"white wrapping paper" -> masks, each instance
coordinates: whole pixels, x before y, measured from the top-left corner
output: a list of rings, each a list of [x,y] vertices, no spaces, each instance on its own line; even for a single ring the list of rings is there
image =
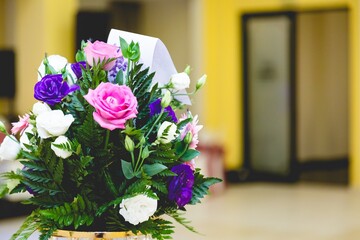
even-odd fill
[[[120,47],[120,36],[124,39],[130,44],[131,41],[138,42],[140,46],[140,53],[141,53],[139,62],[144,64],[144,66],[150,67],[150,72],[156,72],[153,80],[153,84],[157,83],[161,86],[167,84],[170,80],[171,75],[178,73],[176,69],[169,53],[165,45],[160,39],[152,37],[129,32],[113,29],[109,32],[107,43],[115,45]],[[187,105],[191,105],[191,101],[187,95],[182,95],[174,97],[178,100]],[[185,90],[179,92],[179,94],[186,94]]]

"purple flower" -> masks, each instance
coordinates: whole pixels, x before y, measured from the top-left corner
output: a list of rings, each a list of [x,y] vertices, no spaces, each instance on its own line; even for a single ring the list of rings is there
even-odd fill
[[[160,113],[162,108],[161,105],[161,99],[157,99],[149,105],[150,111],[150,117],[151,117],[155,115]],[[175,113],[171,107],[172,106],[169,106],[165,108],[164,111],[166,113],[171,117],[172,122],[177,123],[177,118],[175,114]]]
[[[86,68],[86,63],[85,61],[81,61],[81,62],[72,63],[71,66],[71,68],[78,80],[82,75],[82,68]]]
[[[47,75],[42,78],[39,82],[37,82],[34,88],[34,95],[35,99],[42,101],[52,106],[62,101],[62,99],[70,93],[79,89],[80,87],[77,85],[73,85],[70,87],[66,81],[64,81],[61,74],[55,74],[53,75]]]
[[[194,173],[190,167],[190,166],[184,164],[180,164],[175,166],[170,170],[178,175],[173,177],[172,177],[169,184],[168,194],[168,198],[172,201],[175,201],[178,206],[181,207],[185,206],[185,205],[191,201],[192,195],[192,189],[194,182]]]
[[[119,71],[123,71],[124,72],[127,68],[127,62],[125,61],[123,56],[117,58],[115,62],[115,66],[111,69],[109,70],[108,74],[108,78],[110,82],[115,82],[116,77]]]

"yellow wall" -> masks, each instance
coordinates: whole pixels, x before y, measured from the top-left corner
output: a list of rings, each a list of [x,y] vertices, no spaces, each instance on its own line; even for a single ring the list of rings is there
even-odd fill
[[[0,48],[4,46],[5,38],[4,34],[5,32],[5,0],[0,0]]]
[[[242,112],[242,86],[241,33],[240,17],[242,13],[268,11],[297,10],[310,10],[349,7],[350,38],[350,54],[349,58],[350,68],[350,77],[349,88],[351,92],[349,98],[350,108],[350,161],[351,185],[360,186],[360,124],[359,69],[359,20],[359,5],[358,0],[247,0],[203,0],[204,6],[204,19],[205,27],[204,48],[205,70],[209,76],[205,94],[206,107],[205,114],[207,128],[224,136],[224,142],[226,154],[226,169],[233,169],[241,166],[243,153],[242,127],[243,123]]]
[[[40,63],[43,58],[45,53],[52,54],[58,54],[68,58],[69,62],[73,60],[75,52],[74,48],[75,16],[77,8],[77,0],[29,0],[25,1],[21,0],[16,0],[16,9],[14,14],[15,18],[15,41],[17,72],[17,93],[15,101],[16,112],[22,114],[30,110],[35,101],[33,97],[33,87],[37,80],[37,70]]]

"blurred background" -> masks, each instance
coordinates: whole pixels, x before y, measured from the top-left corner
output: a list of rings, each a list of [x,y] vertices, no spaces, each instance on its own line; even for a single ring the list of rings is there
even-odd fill
[[[106,41],[111,28],[115,28],[160,38],[168,49],[179,72],[189,65],[193,68],[191,75],[194,83],[204,72],[208,75],[206,87],[195,97],[191,110],[197,113],[204,128],[201,132],[199,150],[203,153],[196,163],[209,175],[223,178],[224,182],[211,189],[211,195],[200,207],[190,208],[189,216],[204,235],[190,235],[180,228],[174,239],[360,239],[360,187],[360,37],[360,0],[126,0],[0,0],[0,118],[8,123],[17,120],[17,115],[27,113],[34,103],[33,87],[37,80],[37,69],[45,53],[62,55],[72,62],[81,40],[89,39]],[[0,235],[5,237],[21,223],[22,217],[18,218],[30,210],[15,199],[5,199],[0,202]],[[14,166],[8,163],[0,162],[0,173]]]

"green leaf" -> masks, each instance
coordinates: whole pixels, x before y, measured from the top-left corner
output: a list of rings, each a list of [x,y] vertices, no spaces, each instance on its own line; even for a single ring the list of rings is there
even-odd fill
[[[124,58],[129,58],[129,54],[128,50],[129,46],[125,39],[124,39],[120,37],[120,46],[122,53],[122,54]]]
[[[115,81],[116,83],[120,85],[124,85],[124,75],[122,70],[119,70],[116,76]]]
[[[195,229],[195,228],[190,225],[191,223],[190,221],[185,218],[183,213],[181,213],[178,211],[176,212],[174,212],[167,214],[171,217],[177,222],[192,232],[197,233],[198,233]]]
[[[187,124],[193,120],[192,118],[186,118],[186,119],[182,121],[177,124],[178,129],[181,129],[182,128]]]
[[[9,190],[7,186],[8,185],[0,185],[0,199],[3,198],[7,193],[8,195]]]
[[[146,148],[145,146],[142,152],[141,157],[143,159],[144,159],[148,158],[151,152],[150,153],[149,149],[147,145]]]
[[[198,172],[196,172],[195,175],[195,182],[193,188],[193,195],[190,204],[195,205],[193,204],[199,203],[201,198],[208,194],[208,190],[211,185],[221,182],[222,180],[218,178],[211,178],[213,177],[206,178],[201,174]]]
[[[14,233],[10,239],[11,240],[22,240],[27,239],[35,232],[39,225],[38,221],[36,221],[35,213],[34,211],[31,215],[26,218],[22,225],[15,234]]]
[[[155,164],[144,164],[143,167],[145,173],[149,176],[153,176],[163,171],[168,168],[166,166],[158,163],[153,163]]]
[[[5,126],[3,122],[1,120],[0,123],[0,132],[5,133],[3,134],[7,134],[7,131]]]
[[[135,177],[135,174],[132,167],[131,163],[123,160],[121,160],[121,164],[123,173],[126,179],[130,179],[129,180]]]
[[[187,148],[189,146],[182,141],[178,141],[180,142],[176,142],[175,146],[176,154],[179,155],[181,155]]]
[[[140,51],[139,44],[132,41],[130,44],[128,49],[129,55],[128,57],[131,61],[136,62],[140,59]]]
[[[195,158],[200,155],[200,152],[194,149],[188,149],[181,157],[182,160],[185,161],[189,161]]]

